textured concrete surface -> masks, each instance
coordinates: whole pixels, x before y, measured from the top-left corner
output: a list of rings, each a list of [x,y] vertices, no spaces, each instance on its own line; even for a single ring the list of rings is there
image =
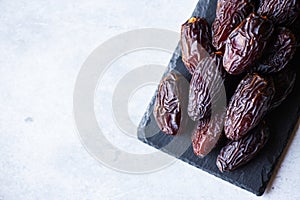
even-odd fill
[[[156,172],[147,174],[134,175],[115,171],[102,165],[89,154],[81,143],[77,133],[73,117],[73,91],[76,78],[82,64],[90,53],[99,45],[111,37],[123,32],[139,28],[149,27],[162,28],[178,31],[180,26],[189,16],[197,2],[193,0],[184,1],[166,0],[130,0],[126,1],[116,0],[87,1],[79,0],[48,0],[42,1],[38,0],[18,1],[1,0],[0,5],[0,53],[0,173],[0,200],[21,199],[287,199],[299,199],[300,154],[299,148],[300,142],[300,132],[296,133],[278,171],[274,176],[274,180],[263,197],[258,198],[251,194],[179,161],[170,166]],[[119,137],[123,137],[124,148],[137,153],[155,151],[144,145],[120,135],[123,133],[114,131],[114,136],[108,139],[113,142],[120,143]],[[149,96],[142,98],[138,95],[131,99],[135,101],[144,100],[131,105],[132,110],[141,106],[144,111]],[[138,111],[137,115],[132,113],[133,122],[137,122],[143,111]],[[167,64],[169,55],[162,55],[161,64]],[[141,63],[147,58],[140,56]]]

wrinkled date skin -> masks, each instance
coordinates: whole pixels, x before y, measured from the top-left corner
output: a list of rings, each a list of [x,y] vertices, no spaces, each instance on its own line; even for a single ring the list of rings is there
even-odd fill
[[[159,86],[154,107],[154,112],[153,110],[154,117],[160,130],[166,134],[172,135],[176,135],[183,127],[184,129],[186,115],[187,115],[186,111],[186,107],[187,101],[186,99],[188,94],[188,83],[182,75],[177,72],[173,71],[168,74],[162,81]]]
[[[232,171],[238,167],[245,164],[255,157],[262,148],[264,147],[268,140],[270,132],[268,127],[265,122],[261,122],[259,126],[254,129],[246,136],[236,141],[229,142],[226,146],[222,148],[217,158],[216,164],[221,172],[228,171]]]
[[[193,17],[183,24],[181,28],[181,41],[180,41],[182,53],[182,59],[186,67],[192,75],[194,71],[198,65],[201,59],[210,56],[208,55],[215,51],[211,43],[212,37],[210,28],[206,20],[207,19]]]
[[[293,33],[289,30],[285,28],[279,28],[276,32],[276,37],[275,35],[274,41],[268,48],[266,52],[266,54],[260,64],[255,67],[254,70],[255,71],[263,73],[267,73],[278,72],[287,66],[288,62],[292,59],[295,53],[296,49],[296,39]]]
[[[258,10],[258,14],[266,16],[276,24],[279,25],[289,25],[293,23],[299,15],[300,9],[300,1],[298,0],[261,0],[261,2]]]
[[[251,13],[236,29],[232,31],[228,38],[226,42],[226,46],[224,55],[223,62],[224,67],[228,73],[235,75],[243,73],[254,65],[256,61],[260,58],[273,31],[273,26],[271,21],[264,17],[261,17],[254,13]]]
[[[274,83],[275,87],[275,94],[271,104],[271,108],[269,109],[273,109],[279,106],[287,97],[292,91],[296,80],[296,72],[290,68],[287,68],[275,74],[273,74]]]
[[[230,33],[247,17],[250,13],[254,11],[254,6],[253,1],[249,0],[218,0],[215,21],[214,21],[212,26],[213,38],[212,43],[213,45],[217,50],[224,51],[225,45],[225,43]]]
[[[195,70],[190,83],[189,97],[188,108],[188,114],[190,118],[194,121],[196,121],[210,116],[211,112],[211,109],[215,109],[222,108],[226,105],[226,98],[224,84],[223,84],[226,73],[222,65],[222,55],[214,54],[204,59],[200,62],[199,67]]]
[[[238,140],[244,136],[253,128],[258,124],[265,115],[269,108],[275,92],[273,80],[261,77],[257,74],[249,74],[244,78],[238,86],[228,106],[224,125],[224,129],[226,137],[232,140]]]
[[[221,137],[223,130],[223,126],[225,115],[225,108],[224,110],[218,113],[217,113],[210,118],[206,118],[201,120],[198,122],[196,127],[192,134],[192,144],[195,156],[196,155],[202,157],[206,156],[207,154],[211,152],[218,142]]]

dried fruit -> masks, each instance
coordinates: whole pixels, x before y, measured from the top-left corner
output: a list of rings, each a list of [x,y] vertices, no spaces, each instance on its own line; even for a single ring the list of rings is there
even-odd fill
[[[254,11],[254,5],[252,1],[250,0],[218,0],[217,8],[216,13],[216,17],[212,25],[213,37],[212,43],[214,47],[218,50],[224,50],[225,44],[226,41],[230,33],[242,22],[250,13]]]
[[[205,117],[209,117],[211,113],[211,109],[215,109],[222,108],[226,105],[226,98],[224,84],[223,84],[226,73],[222,65],[222,56],[217,54],[212,54],[211,56],[204,59],[199,63],[199,67],[195,70],[190,83],[189,97],[188,108],[188,114],[192,120],[196,121]]]
[[[190,19],[182,25],[181,30],[181,41],[182,59],[186,67],[192,75],[194,71],[198,65],[201,59],[207,57],[214,51],[211,42],[211,31],[207,22],[206,19],[202,18],[197,18],[193,17]]]
[[[184,77],[180,74],[178,72],[172,71],[163,79],[159,86],[154,107],[153,113],[158,126],[160,130],[167,134],[174,135],[181,131],[178,131],[183,128],[186,120],[185,119],[187,114],[186,111],[186,106],[187,102],[186,100],[188,93],[187,94],[188,88],[188,83]]]
[[[266,52],[266,54],[259,65],[258,65],[252,70],[259,72],[266,73],[277,72],[285,68],[289,61],[291,60],[295,53],[296,49],[296,39],[293,33],[289,30],[285,28],[280,28],[276,31],[276,35],[274,39],[274,42],[271,44]]]
[[[296,80],[296,75],[295,71],[290,68],[287,68],[273,75],[273,76],[275,88],[275,94],[271,104],[271,109],[273,109],[279,106],[287,97],[292,91],[293,88]]]
[[[233,140],[238,140],[244,136],[253,128],[259,123],[266,113],[270,106],[275,92],[273,80],[261,77],[257,74],[249,74],[244,78],[238,86],[228,106],[225,121],[224,128],[226,137]]]
[[[258,10],[258,14],[266,16],[276,24],[279,25],[289,25],[293,23],[299,15],[300,9],[300,1],[298,0],[261,0],[260,6]]]
[[[203,157],[207,155],[214,148],[218,142],[221,136],[222,135],[225,115],[225,111],[223,110],[214,115],[210,118],[201,119],[197,124],[195,129],[192,134],[192,142],[193,148],[195,155]]]
[[[254,13],[251,13],[250,16],[245,19],[229,36],[226,42],[226,46],[224,55],[223,62],[224,67],[228,73],[236,75],[236,74],[240,74],[245,71],[252,67],[255,63],[261,56],[269,39],[272,34],[273,30],[273,26],[271,21],[264,17],[261,17]]]
[[[264,121],[258,126],[254,129],[246,136],[236,141],[229,142],[226,146],[222,148],[217,158],[216,164],[221,172],[227,171],[231,171],[235,169],[240,166],[245,164],[255,157],[260,150],[264,147],[268,140],[269,134],[270,132],[268,127]]]

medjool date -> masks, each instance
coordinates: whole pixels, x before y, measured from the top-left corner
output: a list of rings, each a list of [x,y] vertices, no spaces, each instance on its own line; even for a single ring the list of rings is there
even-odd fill
[[[211,113],[211,109],[217,109],[226,106],[226,98],[225,89],[223,84],[226,73],[222,65],[222,56],[217,54],[212,54],[211,56],[204,59],[200,62],[199,67],[195,70],[190,83],[189,97],[188,108],[188,114],[192,120],[196,121],[205,117],[209,117]]]
[[[195,129],[192,134],[192,144],[195,155],[203,157],[207,155],[214,148],[218,142],[221,136],[222,135],[225,115],[225,110],[222,110],[214,115],[210,118],[201,119],[197,124]]]
[[[214,49],[211,43],[211,31],[206,19],[193,17],[190,19],[182,25],[181,30],[181,41],[180,41],[182,53],[182,59],[186,67],[192,75],[194,71],[198,65],[201,59],[202,59],[209,56],[214,50],[212,49]]]
[[[280,28],[276,31],[276,35],[273,43],[270,45],[265,54],[266,54],[259,65],[258,65],[252,70],[259,72],[266,73],[277,72],[285,68],[289,61],[291,60],[295,53],[296,49],[296,39],[294,35],[291,31],[286,28]]]
[[[238,86],[228,106],[225,120],[224,127],[226,137],[232,140],[238,140],[244,136],[253,128],[259,123],[264,116],[268,110],[270,106],[275,92],[273,80],[268,78],[264,78],[256,74],[249,74],[244,78]]]
[[[266,16],[276,24],[281,25],[287,25],[292,24],[299,15],[300,9],[300,1],[298,0],[262,0],[259,2],[261,2],[258,10],[258,14]]]
[[[251,68],[259,58],[260,58],[273,31],[273,26],[272,22],[265,17],[261,17],[254,13],[251,13],[236,29],[232,31],[228,38],[226,42],[226,46],[223,61],[223,65],[227,72],[234,75],[239,74]]]
[[[279,106],[287,97],[292,91],[293,88],[296,80],[296,75],[295,71],[290,68],[287,68],[273,75],[275,90],[275,94],[271,104],[271,108],[269,109],[273,109]]]
[[[186,121],[185,119],[187,114],[186,111],[188,84],[185,78],[180,74],[178,72],[172,71],[163,79],[159,86],[154,107],[153,113],[158,126],[162,132],[170,135],[174,135],[178,133],[184,126]]]
[[[214,21],[212,26],[213,38],[212,43],[214,47],[218,50],[224,50],[225,44],[226,41],[230,33],[242,22],[250,13],[254,11],[254,6],[253,1],[249,0],[218,0],[216,13],[216,17]]]
[[[240,166],[245,164],[255,157],[262,148],[264,147],[268,140],[270,132],[268,127],[264,121],[259,126],[254,129],[246,136],[236,141],[229,142],[226,146],[222,148],[217,158],[216,164],[221,172],[227,171],[231,171],[235,169]]]

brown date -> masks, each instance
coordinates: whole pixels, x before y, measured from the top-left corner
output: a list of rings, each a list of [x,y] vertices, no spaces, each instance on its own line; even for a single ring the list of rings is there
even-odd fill
[[[193,17],[190,19],[182,25],[181,30],[181,41],[180,41],[182,53],[182,59],[186,67],[192,75],[194,71],[198,65],[201,59],[207,57],[214,51],[211,42],[211,31],[206,19],[202,18],[199,18]]]
[[[221,55],[215,53],[210,56],[200,61],[199,66],[195,71],[190,82],[189,98],[188,107],[188,114],[193,121],[196,121],[206,117],[209,117],[211,113],[211,109],[215,109],[222,108],[226,105],[226,98],[224,84],[223,84],[226,73],[222,65],[222,55]]]
[[[224,67],[228,73],[235,75],[240,74],[252,67],[259,58],[260,58],[273,31],[273,25],[271,21],[264,17],[259,16],[255,13],[251,13],[235,30],[233,30],[227,39],[223,62]]]
[[[183,129],[186,121],[186,107],[187,101],[186,99],[188,95],[188,83],[186,79],[180,74],[178,72],[172,71],[163,79],[159,86],[154,106],[153,114],[158,126],[162,132],[166,134],[173,135],[177,134],[181,130]]]
[[[213,45],[217,50],[224,51],[225,43],[230,33],[247,17],[250,13],[254,11],[254,5],[252,0],[218,0],[216,12],[216,17],[213,23],[212,28],[213,36],[212,43]]]
[[[273,80],[272,79],[264,78],[259,75],[254,73],[248,75],[241,81],[236,90],[235,93],[231,99],[228,106],[224,125],[224,129],[226,137],[232,140],[238,140],[244,136],[253,128],[258,124],[265,115],[269,108],[275,92]]]
[[[268,140],[270,132],[268,126],[263,121],[246,136],[238,140],[229,142],[226,146],[222,148],[217,158],[216,164],[221,172],[228,171],[232,171],[238,167],[245,164],[255,157],[262,148],[264,147]]]
[[[222,135],[225,115],[225,111],[223,110],[214,115],[210,118],[201,119],[197,124],[192,134],[192,144],[195,156],[196,155],[202,157],[206,156],[216,145],[218,142],[221,136]]]
[[[265,53],[264,57],[260,63],[256,66],[255,66],[253,70],[259,72],[264,73],[268,73],[277,72],[285,68],[288,63],[293,57],[295,53],[296,49],[296,39],[294,35],[291,31],[286,28],[278,28],[278,30],[276,30],[275,35],[274,42],[272,42]]]
[[[289,65],[287,68],[277,73],[273,74],[274,83],[275,87],[275,94],[271,104],[271,108],[269,109],[273,109],[279,106],[287,97],[292,91],[293,88],[296,80],[296,75],[295,71],[288,67],[290,67]]]
[[[279,25],[289,25],[293,23],[299,15],[300,9],[300,1],[298,0],[261,0],[261,2],[258,10],[258,14],[266,16],[276,24]]]

